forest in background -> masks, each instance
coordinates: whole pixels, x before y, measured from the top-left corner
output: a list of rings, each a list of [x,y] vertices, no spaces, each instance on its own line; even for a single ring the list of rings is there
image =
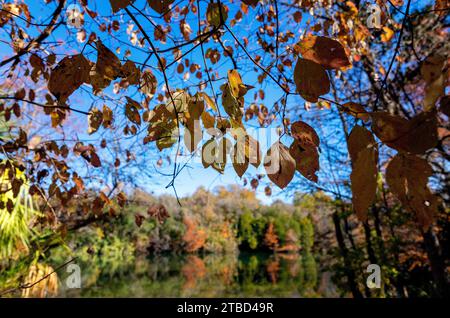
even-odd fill
[[[113,275],[147,257],[169,253],[181,255],[187,260],[186,279],[202,262],[216,264],[211,255],[262,253],[270,256],[265,264],[266,287],[276,280],[270,273],[289,273],[292,265],[281,265],[281,255],[302,254],[302,269],[311,268],[312,260],[326,273],[331,273],[338,296],[367,297],[449,297],[449,291],[449,107],[449,4],[447,0],[423,1],[359,1],[196,0],[176,1],[112,0],[101,5],[94,1],[42,0],[1,1],[0,20],[0,148],[0,296],[45,296],[54,294],[60,285],[54,271],[64,269],[69,255],[86,261],[105,262]],[[198,168],[216,175],[233,175],[241,186],[197,191],[190,197],[178,196],[177,185],[191,177],[185,171]],[[379,264],[382,270],[382,289],[369,289],[366,282],[368,264]],[[267,206],[256,200],[255,192],[294,199],[292,205],[277,201]],[[273,131],[276,138],[268,143],[251,134],[252,129]],[[173,196],[156,197],[146,193],[149,186],[172,190]],[[306,277],[297,275],[300,290]],[[259,267],[248,261],[243,268]],[[228,278],[240,279],[238,270]]]
[[[117,275],[134,271],[135,266],[140,266],[140,276],[155,272],[155,282],[162,281],[155,287],[149,287],[155,298],[169,270],[184,273],[178,287],[167,287],[165,296],[181,295],[191,295],[208,289],[207,280],[218,275],[226,286],[247,281],[243,288],[253,295],[277,296],[290,295],[294,286],[311,297],[324,296],[318,290],[322,276],[326,276],[336,288],[328,297],[351,296],[352,291],[348,283],[348,272],[352,272],[356,288],[367,297],[429,297],[435,294],[435,285],[420,231],[411,229],[412,217],[402,213],[400,206],[393,199],[389,218],[383,216],[377,221],[389,230],[384,233],[378,228],[370,232],[352,214],[351,205],[347,202],[335,200],[321,192],[313,194],[296,193],[292,204],[277,200],[268,206],[256,198],[254,191],[235,186],[216,188],[213,192],[200,188],[190,197],[181,199],[181,207],[175,197],[168,195],[158,197],[137,189],[129,197],[129,202],[122,212],[107,219],[97,219],[94,223],[57,235],[45,235],[45,231],[36,233],[30,237],[33,248],[43,248],[44,262],[33,263],[46,273],[73,258],[83,267],[83,286],[90,287],[99,280],[108,281]],[[25,247],[14,252],[9,263],[2,262],[5,269],[0,282],[3,290],[13,288],[22,277],[28,275],[28,251]],[[16,295],[20,294],[38,296],[50,291],[49,295],[55,295],[63,288],[64,272],[60,272],[60,289],[52,286],[55,282],[50,281],[25,290],[15,290]],[[383,277],[381,289],[369,289],[366,285],[367,274],[366,269],[370,263],[382,266]],[[341,233],[348,254],[344,256],[335,234],[334,219],[336,215],[346,223]],[[67,214],[74,224],[79,224],[78,217],[83,221],[82,201],[68,208]],[[263,284],[256,275],[258,266],[264,266]],[[181,265],[171,265],[170,259],[175,255],[182,259]],[[114,292],[126,297],[126,283]],[[238,266],[239,255],[251,258]],[[443,250],[447,251],[448,243],[442,235]],[[219,297],[221,292],[212,288],[209,293]],[[158,257],[169,263],[161,266]],[[180,290],[191,290],[181,294],[177,294]],[[377,203],[382,208],[385,202],[381,201]],[[243,272],[250,277],[241,278]],[[228,274],[222,277],[223,271]]]

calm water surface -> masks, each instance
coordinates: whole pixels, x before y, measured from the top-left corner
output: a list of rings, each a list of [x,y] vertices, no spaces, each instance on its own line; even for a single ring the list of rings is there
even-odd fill
[[[101,266],[90,264],[79,264],[82,272],[82,288],[77,290],[60,290],[59,297],[335,297],[337,293],[328,273],[321,273],[312,254],[255,254],[241,253],[237,255],[162,255],[139,259],[125,267]]]

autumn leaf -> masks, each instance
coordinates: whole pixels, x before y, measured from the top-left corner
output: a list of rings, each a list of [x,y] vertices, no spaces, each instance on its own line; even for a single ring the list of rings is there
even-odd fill
[[[438,141],[437,134],[437,120],[435,112],[424,112],[417,115],[410,120],[384,112],[376,112],[371,114],[372,120],[372,130],[379,139],[388,146],[399,151],[403,151],[415,154],[421,154],[435,147]]]
[[[151,8],[160,14],[164,14],[170,10],[170,5],[175,1],[173,0],[147,0],[148,3]]]
[[[275,142],[268,151],[264,160],[264,165],[267,175],[272,182],[282,189],[286,187],[290,182],[293,179],[296,167],[296,163],[294,159],[290,154],[288,148],[280,142]]]
[[[91,150],[90,154],[90,158],[89,162],[90,162],[92,166],[97,167],[101,167],[101,162],[99,157],[95,151]]]
[[[341,43],[328,37],[321,36],[307,35],[302,41],[297,44],[299,51],[304,59],[307,59],[315,62],[321,65],[327,69],[339,69],[350,65],[346,52]]]
[[[97,53],[96,72],[108,80],[113,80],[119,77],[122,73],[122,66],[119,58],[100,41],[97,41],[96,46],[97,44]]]
[[[111,109],[108,106],[104,105],[103,104],[102,114],[103,118],[102,119],[102,124],[104,128],[108,128],[112,126],[113,120],[113,113]]]
[[[201,116],[202,121],[205,129],[209,129],[214,128],[215,122],[215,118],[208,112],[204,111]]]
[[[352,198],[353,207],[359,219],[364,222],[367,220],[367,210],[373,202],[376,196],[377,182],[377,172],[378,148],[374,138],[370,132],[365,128],[361,126],[355,126],[349,136],[348,141],[348,149],[352,163],[352,171],[350,177],[351,180]]]
[[[145,219],[146,218],[142,215],[138,213],[136,213],[135,216],[135,224],[139,227],[141,227],[143,222]]]
[[[298,121],[291,124],[291,136],[295,139],[289,149],[291,156],[295,159],[296,165],[296,170],[300,172],[306,178],[314,182],[318,182],[317,172],[320,168],[319,163],[319,156],[317,148],[320,146],[320,140],[315,130],[308,124],[302,121]]]
[[[255,7],[259,2],[259,0],[242,0],[243,3],[249,6]]]
[[[238,98],[234,97],[231,91],[230,85],[228,83],[221,86],[222,94],[222,104],[227,114],[237,122],[241,122],[244,113],[243,110],[243,106],[244,102],[242,97]]]
[[[48,89],[61,103],[65,102],[69,96],[83,84],[89,82],[90,63],[82,54],[64,57],[52,71],[48,83]]]
[[[432,169],[426,160],[420,158],[415,156],[402,154],[397,154],[389,163],[386,169],[386,180],[391,190],[401,202],[405,208],[414,214],[418,222],[425,231],[430,227],[438,208],[438,202],[436,197],[430,190],[427,185],[428,179],[433,173]]]
[[[127,60],[122,67],[123,77],[124,75],[124,80],[130,85],[136,85],[140,84],[141,75],[140,70],[136,67],[135,63],[129,60]]]
[[[291,133],[292,137],[298,140],[301,145],[305,147],[308,146],[319,147],[320,143],[320,141],[319,137],[316,132],[311,126],[306,123],[302,121],[298,121],[291,124]]]
[[[88,120],[89,126],[88,133],[91,134],[97,131],[103,121],[103,113],[95,107],[93,108],[92,108],[90,112],[89,111]]]
[[[113,13],[115,13],[133,3],[136,0],[110,0],[110,2],[112,9]]]
[[[429,111],[435,109],[435,103],[441,96],[445,94],[445,90],[447,79],[445,70],[444,70],[447,65],[447,60],[445,57],[438,55],[432,55],[427,58],[421,65],[420,71],[422,76],[426,83],[425,94],[424,101],[423,102],[425,111]]]
[[[227,22],[228,16],[228,7],[223,4],[219,5],[219,3],[210,2],[208,5],[206,15],[207,20],[209,24],[215,27],[219,27],[221,23],[221,19],[223,19],[223,23]]]
[[[300,58],[299,58],[296,65],[294,72],[294,81],[296,85],[297,90],[304,99],[310,102],[316,103],[321,95],[327,94],[330,89],[330,82],[327,74],[324,68],[320,65],[312,61]]]
[[[142,108],[139,103],[138,103],[132,99],[127,96],[126,95],[127,103],[125,107],[125,114],[126,116],[129,120],[137,125],[141,125],[141,117],[138,110]]]
[[[202,162],[203,166],[205,169],[212,165],[214,163],[217,151],[219,151],[217,149],[218,145],[215,139],[210,139],[203,144],[202,149]]]
[[[445,95],[447,96],[442,97],[440,101],[440,104],[439,111],[444,114],[448,117],[450,117],[450,95]]]
[[[318,150],[314,147],[303,147],[300,141],[296,140],[291,144],[289,150],[290,154],[295,161],[296,166],[296,170],[300,172],[304,177],[313,182],[318,182],[318,178],[317,173],[320,169],[319,158]]]
[[[370,117],[368,113],[364,108],[363,106],[357,103],[352,102],[348,102],[342,105],[342,110],[352,116],[356,118],[361,119],[365,122],[367,122],[368,121]]]
[[[235,70],[231,70],[229,71],[228,72],[228,81],[231,93],[234,98],[238,99],[242,97],[247,93],[249,89],[253,88],[254,87],[243,84],[240,74]]]
[[[188,110],[185,114],[185,125],[184,142],[189,152],[192,152],[196,150],[198,144],[201,140],[203,135],[200,123],[200,118],[204,110],[204,102],[198,93],[195,97],[191,97],[188,103]]]
[[[239,177],[242,177],[245,173],[248,168],[249,164],[249,160],[245,154],[245,144],[236,142],[233,148],[232,154],[231,156],[234,169]]]
[[[142,73],[140,83],[140,88],[141,92],[145,94],[149,99],[153,98],[156,92],[157,84],[157,80],[156,78],[150,70],[147,70]]]
[[[394,31],[388,27],[387,26],[383,26],[383,33],[381,35],[381,41],[383,42],[387,42],[391,41],[391,40],[394,35]]]
[[[203,98],[205,101],[207,106],[211,109],[215,111],[217,111],[217,107],[215,103],[211,97],[204,92],[199,92],[199,96],[203,97]]]

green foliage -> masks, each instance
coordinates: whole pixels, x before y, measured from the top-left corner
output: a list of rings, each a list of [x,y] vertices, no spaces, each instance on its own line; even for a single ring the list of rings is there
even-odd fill
[[[14,194],[12,189],[7,187],[11,186],[7,168],[0,177],[0,185],[3,190],[0,194],[0,201],[3,206],[0,210],[0,260],[12,258],[17,258],[20,254],[28,251],[30,240],[34,233],[30,226],[32,221],[38,214],[33,205],[33,200],[28,191],[29,189],[25,182],[20,187],[16,196]],[[23,173],[17,170],[15,177],[25,181],[25,177]],[[11,203],[13,208],[9,212],[6,206]]]

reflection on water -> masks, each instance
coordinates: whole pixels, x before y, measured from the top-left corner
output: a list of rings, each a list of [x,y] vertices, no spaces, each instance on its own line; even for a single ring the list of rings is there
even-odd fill
[[[92,264],[79,264],[82,272],[82,288],[78,290],[69,290],[62,288],[59,296],[66,297],[312,297],[333,296],[334,291],[327,275],[321,275],[318,271],[314,257],[310,254],[252,254],[242,253],[238,255],[163,255],[147,258],[137,259],[132,265],[122,268],[101,268]],[[60,278],[64,281],[64,275]]]

